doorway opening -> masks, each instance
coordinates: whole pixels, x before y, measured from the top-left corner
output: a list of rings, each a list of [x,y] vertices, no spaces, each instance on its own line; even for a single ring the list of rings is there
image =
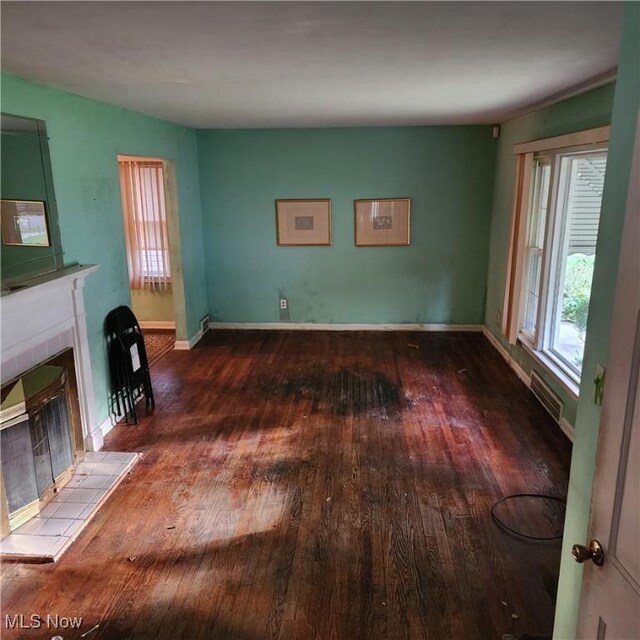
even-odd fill
[[[184,325],[184,291],[181,277],[179,232],[174,183],[175,175],[172,164],[163,159],[148,157],[138,157],[119,155],[118,160],[131,301],[131,307],[143,330],[150,366],[175,347],[176,335]]]

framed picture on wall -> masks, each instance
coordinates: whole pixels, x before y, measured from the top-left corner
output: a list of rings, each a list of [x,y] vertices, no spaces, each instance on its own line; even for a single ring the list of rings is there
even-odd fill
[[[360,199],[354,201],[355,227],[355,246],[405,246],[410,244],[410,208],[411,202],[409,198],[383,198],[381,199]]]
[[[276,222],[277,242],[279,246],[321,246],[331,244],[331,199],[277,199],[276,204]]]
[[[0,203],[0,213],[2,236],[2,243],[6,245],[27,246],[39,246],[46,247],[50,246],[45,201],[9,200],[2,199]]]

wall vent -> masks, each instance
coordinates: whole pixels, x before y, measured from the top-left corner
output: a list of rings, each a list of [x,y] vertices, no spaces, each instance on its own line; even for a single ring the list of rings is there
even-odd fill
[[[560,424],[563,411],[563,403],[559,396],[550,388],[537,372],[532,371],[531,376],[530,388],[532,392],[551,416]]]
[[[200,321],[200,331],[203,336],[209,329],[210,327],[210,318],[209,314],[206,314]]]

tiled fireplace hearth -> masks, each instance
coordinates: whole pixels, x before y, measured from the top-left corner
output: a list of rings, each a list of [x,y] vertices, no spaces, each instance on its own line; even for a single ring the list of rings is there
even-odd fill
[[[41,512],[0,541],[0,552],[2,559],[33,562],[49,562],[57,560],[77,537],[102,505],[116,488],[139,458],[139,454],[131,452],[87,452],[83,460],[76,468],[73,476],[68,483],[44,508]]]

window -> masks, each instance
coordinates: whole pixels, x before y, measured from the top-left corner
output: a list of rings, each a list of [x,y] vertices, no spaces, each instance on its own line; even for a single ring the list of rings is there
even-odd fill
[[[150,159],[141,159],[119,158],[119,168],[130,283],[132,289],[158,290],[169,288],[171,275],[165,201],[163,162]]]
[[[542,263],[544,248],[544,240],[547,217],[547,208],[549,192],[549,181],[551,170],[550,161],[539,159],[534,166],[532,180],[533,184],[532,201],[529,215],[526,251],[526,270],[523,323],[521,328],[532,340],[536,334],[542,272]]]
[[[548,287],[549,295],[546,332],[543,338],[543,349],[579,380],[581,373],[587,320],[596,248],[607,155],[605,150],[594,153],[558,154],[556,161],[558,177],[558,192],[555,208],[556,221],[550,235],[550,266],[548,276]]]
[[[601,140],[578,146],[563,144],[569,140],[552,139],[547,149],[542,140],[522,145],[535,148],[519,157],[510,266],[505,299],[505,312],[510,318],[502,327],[512,343],[518,340],[535,352],[553,369],[559,372],[575,386],[579,383],[582,371],[586,329],[607,158],[606,143]]]

